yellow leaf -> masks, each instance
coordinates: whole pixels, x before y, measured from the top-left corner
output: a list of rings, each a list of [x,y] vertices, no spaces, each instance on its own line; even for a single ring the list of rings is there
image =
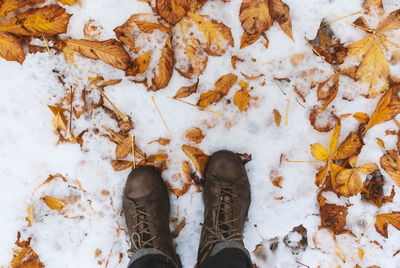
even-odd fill
[[[150,143],[149,141],[149,144],[156,143],[161,144],[159,145],[165,146],[169,144],[170,143],[170,139],[163,138],[159,138],[159,139],[151,141]]]
[[[368,85],[369,97],[372,98],[376,97],[377,94],[382,92],[387,89],[388,85],[388,79],[390,72],[389,65],[384,55],[381,47],[379,42],[377,38],[373,38],[373,44],[369,50],[365,55],[360,65],[357,70],[356,77],[357,80]]]
[[[393,150],[389,150],[381,157],[380,162],[381,167],[388,173],[394,182],[400,187],[400,159],[398,155],[398,152]]]
[[[332,156],[332,160],[344,159],[356,155],[360,152],[361,148],[363,145],[363,143],[361,139],[358,134],[354,132],[350,132],[349,134],[336,151],[336,153]]]
[[[203,46],[198,39],[191,36],[183,36],[182,39],[185,45],[184,54],[186,59],[181,65],[177,67],[179,73],[186,78],[191,79],[197,77],[203,73],[207,66],[208,60],[208,56],[205,52]]]
[[[44,0],[2,0],[4,1],[0,1],[0,18],[2,18],[4,17],[11,12],[15,10],[23,7],[29,4],[38,4],[44,2]]]
[[[315,180],[315,184],[318,186],[320,186],[325,178],[327,174],[328,168],[328,164],[323,165],[325,166],[320,167],[318,171],[317,172]]]
[[[156,3],[156,8],[159,15],[169,23],[174,25],[175,24],[179,22],[185,15],[187,11],[186,1],[176,0],[157,0]]]
[[[52,121],[52,124],[55,130],[60,130],[67,131],[67,121],[64,115],[60,113],[57,113]]]
[[[174,66],[175,65],[174,52],[172,45],[171,38],[169,38],[161,52],[161,54],[158,65],[155,75],[152,80],[153,85],[148,89],[155,91],[164,88],[168,85],[172,75]]]
[[[22,46],[21,39],[19,39],[8,33],[2,32],[0,32],[0,56],[9,61],[16,61],[20,63],[21,65],[25,58],[25,54],[24,50]]]
[[[367,124],[369,122],[369,118],[368,114],[360,112],[356,112],[358,113],[353,114],[353,117],[359,122],[363,124]]]
[[[371,128],[376,125],[393,119],[396,115],[400,113],[400,99],[398,95],[399,86],[394,86],[387,91],[381,98],[378,103],[364,131],[365,132]]]
[[[367,163],[357,167],[356,170],[361,173],[367,175],[368,175],[378,170],[379,170],[379,168],[375,163],[371,162]]]
[[[147,52],[141,55],[140,55],[134,59],[130,65],[130,66],[126,71],[126,75],[131,76],[136,76],[137,74],[141,74],[145,72],[147,68],[152,53],[151,52]]]
[[[330,142],[328,155],[331,157],[333,156],[333,153],[335,153],[338,143],[341,131],[341,126],[340,122],[337,122],[334,129],[333,130]]]
[[[364,249],[360,248],[358,250],[358,256],[361,261],[364,257],[365,253]]]
[[[387,18],[380,23],[377,29],[379,31],[386,31],[395,30],[400,28],[400,9],[399,9],[390,13]]]
[[[350,166],[354,168],[356,167],[358,160],[358,156],[353,156],[349,158],[348,161]]]
[[[255,33],[257,34],[249,34],[246,32],[244,32],[241,38],[240,47],[241,49],[248,46],[253,44],[254,43],[260,38],[261,34]]]
[[[355,42],[351,44],[347,47],[348,49],[349,54],[354,55],[352,56],[361,55],[365,55],[371,48],[373,44],[374,39],[373,35],[368,35],[367,37],[361,40]]]
[[[27,216],[26,218],[25,216],[25,220],[29,221],[28,222],[28,227],[31,227],[34,219],[33,210],[33,205],[30,205],[27,210],[28,215]]]
[[[209,157],[209,156],[205,154],[202,150],[196,147],[187,145],[183,145],[182,148],[183,151],[189,158],[193,163],[199,173],[204,177],[206,165],[208,161]]]
[[[253,35],[257,34],[260,35],[271,27],[273,22],[273,19],[270,14],[269,5],[268,6],[269,0],[243,0],[240,9],[240,14],[239,16],[242,27],[249,35]]]
[[[269,5],[270,13],[272,18],[277,21],[284,32],[285,32],[288,37],[294,41],[292,31],[292,27],[291,20],[289,14],[289,6],[281,1],[282,0],[270,0]]]
[[[204,108],[208,107],[210,104],[218,102],[225,96],[227,95],[232,87],[237,81],[237,76],[233,74],[227,74],[218,79],[220,80],[218,80],[215,84],[215,89],[208,92],[204,93],[201,94],[197,103],[198,106]]]
[[[42,199],[50,209],[55,210],[60,210],[66,206],[67,204],[67,203],[61,200],[50,196],[45,196],[47,197],[43,197]]]
[[[330,176],[332,178],[330,178],[333,183],[339,173],[344,170],[345,170],[345,168],[339,165],[335,164],[331,162],[330,164],[329,162]]]
[[[274,109],[273,112],[274,116],[274,120],[277,126],[280,126],[281,120],[281,115],[278,110]]]
[[[197,127],[192,127],[194,128],[191,128],[185,132],[185,137],[189,140],[197,144],[201,143],[201,142],[204,138],[205,137],[201,129]]]
[[[66,13],[64,8],[56,5],[49,5],[44,7],[31,9],[27,11],[9,19],[0,24],[0,31],[10,32],[17,35],[26,36],[56,35],[66,33],[67,28],[71,14]]]
[[[393,213],[380,214],[376,216],[375,228],[381,235],[387,238],[388,236],[388,232],[387,228],[389,224],[393,225],[396,229],[400,230],[400,212],[391,212]]]
[[[181,98],[185,98],[196,92],[197,92],[199,81],[198,79],[197,82],[190,86],[186,86],[182,87],[178,90],[173,98],[176,99]]]
[[[110,39],[105,41],[95,41],[80,39],[67,39],[62,42],[63,49],[67,48],[77,52],[86,57],[93,59],[99,59],[108,64],[116,68],[124,70],[128,68],[129,66],[130,59],[129,55],[123,47],[118,41],[114,39]]]
[[[133,150],[133,146],[135,142],[135,140],[134,136],[131,136],[126,138],[116,147],[115,154],[117,159],[119,159],[127,157]]]
[[[355,195],[361,192],[363,188],[363,185],[360,177],[356,171],[355,169],[346,169],[341,171],[340,171],[336,177],[332,180],[334,189],[335,192],[339,194],[347,197]]]
[[[385,144],[383,140],[379,138],[377,138],[376,141],[377,145],[382,148],[385,149]]]
[[[326,148],[322,145],[318,143],[314,144],[311,144],[310,147],[312,155],[318,160],[323,161],[327,161],[328,159],[328,152]]]
[[[234,95],[234,103],[238,108],[240,112],[243,112],[247,110],[248,109],[250,100],[250,96],[248,90],[244,89],[240,89],[242,90],[238,90]]]
[[[78,3],[79,0],[56,0],[62,4],[67,5],[72,5]]]

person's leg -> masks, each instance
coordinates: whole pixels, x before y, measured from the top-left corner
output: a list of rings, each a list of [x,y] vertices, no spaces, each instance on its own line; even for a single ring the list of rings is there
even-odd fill
[[[250,187],[245,168],[240,158],[230,151],[219,151],[211,156],[206,168],[205,177],[204,193],[203,193],[205,205],[204,222],[200,240],[197,263],[200,268],[209,268],[213,267],[252,268],[249,252],[244,248],[243,239],[243,235],[244,223],[246,219],[250,202]]]
[[[132,245],[133,254],[128,268],[180,268],[181,264],[179,258],[176,254],[172,239],[172,235],[169,228],[169,218],[170,210],[169,195],[166,187],[160,175],[155,169],[147,167],[140,167],[133,170],[130,174],[127,180],[124,192],[123,201],[123,209],[128,232]]]

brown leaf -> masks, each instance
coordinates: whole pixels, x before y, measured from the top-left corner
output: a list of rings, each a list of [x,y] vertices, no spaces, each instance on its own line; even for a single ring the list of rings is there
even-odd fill
[[[346,218],[348,213],[347,208],[348,207],[333,205],[335,204],[325,204],[320,207],[321,225],[323,227],[327,228],[337,235],[346,232],[345,228],[346,224]]]
[[[101,35],[102,27],[95,24],[95,20],[91,19],[90,19],[85,23],[83,31],[85,37],[91,40],[98,40],[98,39]]]
[[[255,35],[256,34],[260,35],[271,27],[273,22],[273,19],[270,14],[269,5],[268,6],[269,0],[243,0],[240,8],[240,12],[239,16],[242,27],[244,31],[251,35]]]
[[[363,143],[359,135],[356,133],[352,131],[341,144],[338,148],[332,159],[335,160],[348,158],[355,155],[358,155],[361,150]]]
[[[0,57],[1,57],[8,61],[16,61],[20,63],[21,65],[25,58],[25,53],[23,48],[21,39],[19,39],[8,33],[4,32],[0,32]]]
[[[199,78],[197,81],[197,82],[190,86],[186,86],[182,87],[178,90],[173,98],[176,99],[181,98],[185,98],[191,95],[196,92],[197,92],[199,82]]]
[[[191,36],[183,36],[183,41],[186,46],[184,50],[185,60],[181,64],[181,65],[177,67],[177,71],[184,77],[190,79],[197,77],[203,73],[207,66],[208,60],[208,56],[204,50],[206,50],[198,39]]]
[[[59,199],[50,196],[46,196],[42,198],[42,199],[50,209],[55,210],[60,210],[66,206],[67,204],[67,203]]]
[[[294,41],[292,31],[292,27],[291,20],[289,14],[290,9],[288,5],[284,3],[280,0],[270,0],[269,2],[269,6],[271,17],[280,24],[281,29],[285,32],[288,37]]]
[[[368,176],[367,178],[363,185],[363,189],[361,193],[362,199],[368,202],[370,202],[374,204],[378,207],[382,207],[384,178],[383,177],[379,171],[377,171]]]
[[[14,254],[13,258],[11,262],[11,267],[14,268],[45,268],[44,264],[40,261],[39,257],[37,254],[30,245],[31,238],[30,238],[26,241],[19,241],[21,235],[18,231],[17,240],[15,243],[21,249],[18,249],[14,250]]]
[[[324,101],[320,109],[321,112],[325,110],[336,97],[339,89],[339,80],[340,76],[339,73],[336,73],[333,75],[325,81],[320,84],[319,84],[317,92],[318,98],[318,100],[322,100]]]
[[[394,150],[389,150],[381,157],[380,162],[381,167],[388,173],[393,181],[399,186],[400,186],[400,159],[398,155],[398,152]]]
[[[173,238],[177,238],[184,227],[185,227],[186,223],[186,218],[184,218],[178,225],[172,233],[172,236]]]
[[[171,41],[171,38],[167,39],[167,40],[165,45],[161,52],[161,55],[159,61],[158,66],[155,72],[155,75],[152,80],[153,85],[149,88],[150,90],[155,91],[164,88],[168,85],[172,75],[174,66],[175,64],[174,52]]]
[[[129,67],[126,71],[126,75],[129,76],[136,76],[136,75],[144,73],[146,70],[152,53],[151,52],[147,52],[135,58],[131,63]]]
[[[365,129],[364,133],[371,128],[376,125],[393,119],[396,115],[400,113],[400,99],[398,95],[399,90],[399,86],[393,86],[382,96],[377,105],[374,111],[370,117],[368,124]]]
[[[386,19],[381,22],[377,28],[378,31],[387,31],[396,30],[400,28],[400,9],[399,9],[390,13],[386,18]]]
[[[250,34],[246,32],[244,32],[241,38],[240,45],[240,47],[241,49],[245,47],[249,46],[253,44],[260,38],[261,34],[255,33],[257,34]]]
[[[224,75],[220,78],[218,80],[215,84],[215,89],[201,94],[197,103],[198,106],[204,108],[208,107],[210,104],[218,102],[225,96],[228,94],[231,88],[237,81],[237,76],[233,74],[227,74],[225,75]]]
[[[157,0],[156,3],[156,8],[159,15],[165,20],[169,23],[174,25],[175,24],[179,22],[186,14],[187,10],[187,1],[175,0]]]
[[[282,189],[282,182],[284,179],[283,177],[278,175],[279,174],[278,171],[274,170],[271,170],[270,175],[270,179],[272,183],[274,186]]]
[[[206,165],[209,158],[209,156],[205,154],[202,150],[196,147],[187,145],[183,145],[182,148],[183,152],[187,155],[194,165],[199,173],[204,177]]]
[[[360,177],[356,170],[357,169],[345,169],[341,171],[340,171],[336,177],[332,180],[334,191],[340,195],[347,197],[351,196],[356,195],[362,191],[363,185]]]
[[[325,119],[326,123],[325,125],[321,125],[321,124],[319,121],[319,115],[320,117],[322,113],[319,107],[315,106],[314,107],[311,112],[309,118],[310,122],[314,129],[321,132],[328,132],[333,129],[333,128],[335,125],[335,121],[337,120],[337,116],[332,113],[330,115],[327,121]],[[323,118],[326,119],[326,117]]]
[[[248,111],[246,110],[249,108],[250,100],[250,95],[248,90],[244,88],[241,88],[243,89],[237,91],[234,95],[234,103],[238,108],[240,112]]]
[[[133,166],[133,162],[132,161],[122,160],[112,160],[111,162],[112,166],[115,171],[120,171],[124,170]]]
[[[387,238],[388,236],[388,232],[387,228],[389,224],[393,225],[396,229],[400,230],[400,212],[392,212],[390,213],[382,214],[378,214],[376,217],[375,227],[377,232],[378,232],[383,236]]]
[[[4,17],[11,12],[15,10],[23,7],[29,4],[38,4],[44,2],[44,0],[35,1],[23,0],[4,0],[0,1],[0,18],[2,18]]]
[[[237,62],[241,62],[245,61],[243,59],[238,57],[239,56],[232,56],[231,58],[231,62],[232,68],[236,70],[236,68]]]
[[[17,35],[24,36],[30,36],[53,35],[61,34],[66,33],[67,28],[71,14],[66,13],[64,8],[56,5],[50,5],[40,8],[30,9],[27,11],[9,19],[5,21],[0,24],[0,31],[5,32],[9,32]]]
[[[201,129],[197,127],[193,127],[189,129],[185,132],[185,137],[189,140],[197,144],[201,143],[205,136],[204,135]]]
[[[281,115],[278,110],[274,109],[273,112],[275,122],[278,127],[280,126],[281,120]]]
[[[358,113],[353,114],[353,117],[359,122],[363,124],[367,124],[369,122],[369,118],[368,114],[360,112],[356,112]]]
[[[163,146],[165,146],[169,144],[170,142],[170,140],[165,138],[159,138],[159,139],[151,141],[150,143],[149,141],[149,144],[154,143],[158,143]]]
[[[133,150],[133,146],[135,142],[135,140],[134,136],[131,136],[126,138],[119,144],[118,145],[115,150],[115,154],[117,159],[121,159],[127,157]]]
[[[93,59],[99,59],[108,64],[116,68],[124,70],[129,67],[130,58],[128,53],[123,47],[121,43],[114,39],[110,39],[105,41],[93,41],[81,39],[68,39],[62,41],[62,46],[63,50],[68,49],[79,53],[83,56]]]

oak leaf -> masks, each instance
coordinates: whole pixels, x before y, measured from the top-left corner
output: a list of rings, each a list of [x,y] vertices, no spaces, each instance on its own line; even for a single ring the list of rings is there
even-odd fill
[[[83,56],[93,59],[99,59],[108,64],[116,68],[124,70],[129,67],[130,58],[128,53],[123,47],[121,43],[114,39],[110,39],[105,41],[95,41],[80,39],[68,39],[62,41],[62,46],[63,50],[66,48],[74,51],[79,53]]]
[[[190,86],[186,86],[182,87],[178,90],[173,98],[176,99],[185,98],[191,95],[196,92],[197,92],[199,81],[198,79],[197,82]]]
[[[292,27],[291,20],[289,14],[289,6],[281,1],[282,0],[270,0],[269,2],[269,6],[271,17],[280,24],[280,26],[287,36],[294,41],[292,31]]]
[[[67,28],[70,18],[72,15],[65,12],[65,9],[59,6],[55,5],[50,5],[40,8],[30,9],[27,11],[0,23],[0,31],[7,32],[22,36],[30,36],[53,35],[61,34],[66,33]]]
[[[189,129],[185,132],[185,137],[189,140],[197,144],[201,143],[205,136],[204,135],[201,129],[197,127],[193,127]]]
[[[172,45],[171,38],[168,38],[164,47],[161,52],[161,54],[158,65],[153,78],[152,81],[152,85],[149,89],[153,91],[156,91],[160,89],[164,88],[168,85],[170,80],[172,76],[173,70],[175,64],[174,51]]]
[[[175,24],[179,22],[186,14],[187,10],[187,1],[175,0],[157,0],[156,3],[156,9],[159,15],[165,20],[169,23],[174,25]]]
[[[192,162],[199,173],[200,173],[204,178],[206,165],[209,158],[209,156],[205,154],[202,150],[196,147],[187,145],[183,145],[182,148],[183,152],[187,155]]]
[[[389,150],[381,157],[380,162],[381,166],[390,176],[393,181],[400,187],[400,159],[398,155],[398,152],[394,150]]]
[[[50,209],[55,210],[60,210],[66,206],[68,204],[64,201],[50,196],[46,196],[42,198],[42,199]]]
[[[205,108],[212,104],[213,103],[219,102],[223,97],[227,95],[232,87],[237,81],[237,76],[233,74],[226,74],[219,78],[217,82],[215,83],[215,87],[214,89],[200,95],[197,105],[200,107]]]
[[[0,57],[1,57],[8,61],[16,61],[20,63],[21,65],[25,58],[25,53],[23,48],[21,39],[19,39],[8,33],[4,32],[0,32]]]
[[[387,238],[388,236],[388,224],[389,224],[393,225],[396,229],[400,230],[400,212],[393,212],[389,213],[383,214],[378,214],[376,217],[375,227],[377,232],[378,232],[383,236]]]
[[[129,76],[135,76],[139,74],[141,74],[145,72],[149,63],[152,52],[147,52],[141,55],[140,55],[134,59],[131,63],[129,67],[126,71],[126,75]]]

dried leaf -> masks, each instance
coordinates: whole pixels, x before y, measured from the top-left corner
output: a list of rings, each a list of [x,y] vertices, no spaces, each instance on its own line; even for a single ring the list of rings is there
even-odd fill
[[[329,157],[329,154],[326,148],[322,145],[318,143],[314,144],[311,144],[310,147],[311,152],[314,157],[318,160],[323,161],[327,161]]]
[[[178,225],[172,233],[172,237],[175,238],[177,238],[179,235],[181,231],[182,231],[186,224],[186,218],[184,218]]]
[[[249,35],[253,35],[257,34],[260,35],[271,27],[273,23],[273,19],[270,14],[269,4],[269,0],[243,0],[240,9],[240,14],[239,16],[242,27]]]
[[[72,5],[78,3],[79,0],[56,0],[62,4],[67,5]]]
[[[270,0],[269,3],[270,14],[272,18],[280,24],[281,29],[285,32],[288,37],[294,41],[292,31],[292,27],[291,20],[289,15],[289,11],[290,9],[288,5],[284,3],[280,0]]]
[[[357,55],[365,55],[371,48],[374,42],[374,39],[372,35],[368,35],[368,36],[361,40],[355,42],[351,44],[347,47],[350,55],[356,56]]]
[[[50,209],[55,210],[60,210],[66,206],[67,204],[67,203],[59,199],[50,196],[46,196],[42,198],[42,199]]]
[[[21,65],[25,58],[25,53],[23,48],[21,39],[19,39],[8,33],[2,32],[0,32],[0,57],[1,57],[8,61],[16,61],[20,63]]]
[[[44,0],[35,1],[23,0],[4,0],[0,1],[0,18],[2,18],[9,14],[11,12],[17,9],[24,7],[29,4],[38,4],[44,2]]]
[[[273,111],[274,119],[275,122],[278,127],[280,126],[281,120],[281,115],[278,110],[274,109]]]
[[[183,65],[177,67],[178,72],[184,77],[190,79],[197,77],[203,73],[207,66],[208,60],[208,56],[204,50],[206,50],[198,39],[191,36],[183,36],[183,40],[186,46],[184,52],[186,59],[182,64]]]
[[[339,147],[336,152],[332,158],[334,160],[343,159],[348,158],[355,155],[358,155],[361,150],[363,143],[360,137],[357,133],[353,132],[350,132],[349,134]]]
[[[245,47],[249,46],[253,44],[260,38],[261,34],[255,33],[257,34],[250,34],[246,32],[244,32],[241,38],[240,47],[241,49]]]
[[[324,101],[320,109],[320,112],[322,112],[326,110],[326,109],[330,104],[336,97],[339,89],[339,80],[340,76],[339,73],[336,73],[333,75],[325,81],[320,84],[319,84],[317,92],[318,96],[318,100],[324,100]]]
[[[356,195],[362,191],[363,187],[363,185],[361,179],[359,175],[355,169],[346,169],[344,170],[339,172],[337,176],[332,180],[334,189],[335,192],[346,197]]]
[[[98,39],[101,35],[102,27],[95,24],[95,20],[91,19],[90,19],[85,23],[83,31],[85,37],[91,40],[98,40]]]
[[[364,133],[371,128],[376,125],[393,119],[396,115],[400,113],[400,99],[398,95],[398,91],[399,87],[397,86],[392,87],[382,96],[370,118],[369,122],[364,131]]]
[[[33,210],[33,205],[30,205],[27,210],[28,215],[27,216],[26,218],[25,216],[25,220],[29,221],[28,222],[28,227],[31,227],[34,219]]]
[[[56,5],[50,5],[40,8],[30,9],[27,11],[9,19],[5,21],[0,24],[0,31],[5,32],[9,32],[17,35],[24,36],[30,36],[53,35],[61,34],[66,33],[67,28],[71,14],[66,13],[64,8]]]
[[[156,3],[156,8],[159,15],[165,20],[169,23],[174,25],[175,24],[179,22],[186,14],[187,10],[187,3],[186,1],[176,0],[157,0]]]
[[[384,13],[384,9],[383,5],[382,0],[365,0],[363,6],[364,9],[366,14],[369,14],[373,11],[378,11],[378,15],[383,15]]]
[[[141,55],[140,55],[134,59],[129,67],[126,71],[126,75],[129,76],[136,76],[136,75],[144,73],[146,70],[152,53],[151,52],[147,52]]]
[[[393,213],[379,214],[376,217],[375,227],[377,232],[378,232],[383,236],[387,238],[388,236],[388,232],[387,228],[389,224],[393,225],[396,229],[400,230],[400,212],[391,212]]]
[[[320,207],[321,225],[323,227],[327,228],[333,232],[334,234],[338,235],[345,232],[346,221],[347,213],[348,215],[347,207],[334,205],[335,204],[325,204]]]
[[[159,138],[159,139],[151,141],[150,143],[149,141],[149,144],[153,143],[157,143],[163,146],[165,146],[169,144],[170,142],[170,140],[165,138]]]
[[[122,160],[112,160],[111,162],[112,166],[115,171],[120,171],[124,170],[133,166],[133,162],[132,161]]]
[[[374,172],[379,170],[379,168],[375,163],[371,162],[367,163],[357,167],[356,168],[357,171],[363,174],[368,175]]]
[[[171,38],[167,39],[167,40],[165,45],[161,52],[161,54],[158,65],[156,72],[155,70],[155,75],[152,80],[153,85],[149,88],[150,90],[155,91],[164,88],[168,85],[172,75],[174,66],[175,64],[174,51],[172,45]]]
[[[209,156],[205,154],[202,150],[196,147],[187,145],[183,145],[182,148],[183,152],[187,155],[194,165],[199,173],[204,177],[206,165],[209,158]]]
[[[359,122],[363,124],[367,124],[369,121],[370,120],[368,114],[360,112],[356,112],[358,113],[353,114],[353,117]]]
[[[316,174],[315,180],[315,184],[318,186],[321,186],[324,180],[328,173],[328,164],[325,164],[325,165],[319,168]]]
[[[188,129],[185,133],[185,137],[189,140],[197,144],[201,143],[205,136],[204,135],[201,129],[197,127],[195,127]]]
[[[116,147],[115,154],[117,159],[121,159],[127,157],[133,150],[133,144],[135,143],[135,139],[134,136],[131,136],[126,138]]]
[[[37,254],[30,245],[31,238],[30,238],[26,241],[19,241],[21,235],[18,231],[17,241],[14,243],[21,248],[19,249],[14,250],[14,256],[11,262],[11,267],[14,268],[45,268],[44,264],[40,261],[39,257]]]
[[[388,173],[393,181],[400,187],[400,159],[398,155],[398,152],[393,150],[389,150],[381,157],[380,162],[381,167]]]
[[[63,50],[66,48],[79,53],[83,56],[93,59],[99,59],[108,64],[116,68],[124,70],[129,67],[130,58],[128,53],[123,47],[121,43],[114,39],[110,39],[105,41],[95,41],[80,39],[68,39],[62,41]]]
[[[247,110],[249,107],[250,99],[250,95],[247,89],[240,89],[242,90],[238,90],[234,95],[234,103],[238,108],[240,112],[242,112],[247,111]]]
[[[366,201],[370,202],[374,204],[378,207],[382,207],[381,206],[383,202],[383,191],[384,179],[380,172],[378,171],[375,172],[369,176],[367,176],[367,178],[363,185],[363,189],[361,193],[362,199]]]
[[[225,96],[228,94],[231,88],[237,81],[237,76],[233,74],[227,74],[218,79],[218,80],[215,84],[215,89],[208,92],[204,93],[201,94],[197,103],[198,106],[204,108],[208,107],[210,104],[218,102]]]
[[[400,9],[392,12],[386,17],[386,19],[381,22],[377,28],[378,31],[387,31],[396,30],[400,28]]]
[[[178,90],[173,98],[176,99],[181,98],[185,98],[191,95],[196,92],[197,92],[199,81],[198,79],[197,82],[190,86],[186,86],[182,87]]]

